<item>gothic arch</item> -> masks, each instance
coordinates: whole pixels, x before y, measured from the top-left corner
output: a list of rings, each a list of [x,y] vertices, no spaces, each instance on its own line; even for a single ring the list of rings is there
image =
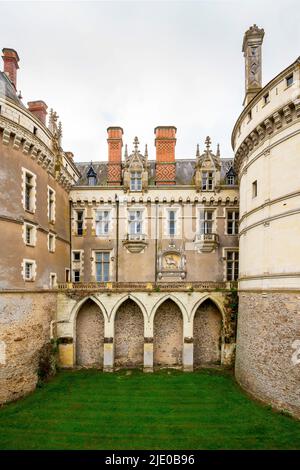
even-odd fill
[[[201,299],[201,301],[196,303],[193,314],[193,347],[194,367],[201,367],[221,364],[222,358],[222,339],[224,335],[224,323],[221,309],[211,297],[208,295]]]
[[[183,319],[184,320],[188,320],[188,316],[187,311],[184,305],[175,295],[171,294],[166,294],[157,301],[154,305],[151,310],[150,318],[152,317],[154,322],[155,315],[159,307],[168,299],[173,301],[179,308],[181,312]]]
[[[76,319],[81,307],[83,306],[86,301],[90,300],[94,302],[100,309],[103,315],[105,322],[108,318],[107,310],[101,301],[95,296],[93,294],[82,299],[74,305],[71,311],[70,316],[69,322],[73,324],[73,333],[76,334]]]
[[[121,367],[126,368],[139,367],[143,367],[144,351],[144,324],[145,320],[143,312],[137,302],[129,296],[119,304],[114,316],[114,363],[117,368]]]
[[[87,367],[96,367],[98,368],[103,366],[104,344],[105,318],[101,308],[94,298],[90,297],[79,303],[74,321],[74,327],[75,331],[74,336],[74,357],[76,365]]]
[[[209,300],[215,304],[215,305],[219,310],[222,317],[222,326],[224,329],[225,319],[225,314],[224,309],[221,303],[211,295],[209,294],[207,294],[199,299],[194,305],[191,311],[189,320],[193,321],[198,308],[199,308],[201,304],[207,300]]]
[[[163,367],[177,367],[182,365],[183,361],[183,333],[184,317],[181,304],[178,299],[174,300],[172,295],[165,295],[155,306],[155,313],[153,319],[153,352],[154,366]]]
[[[109,321],[113,323],[114,324],[116,314],[119,308],[125,301],[129,299],[136,303],[140,309],[143,315],[144,320],[144,324],[148,321],[148,317],[147,310],[145,306],[141,301],[141,300],[134,295],[132,294],[126,294],[116,302],[109,316]]]

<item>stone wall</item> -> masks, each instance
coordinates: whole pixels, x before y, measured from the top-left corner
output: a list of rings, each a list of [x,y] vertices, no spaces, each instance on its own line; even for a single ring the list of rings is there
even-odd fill
[[[198,366],[212,364],[219,364],[221,359],[221,341],[222,319],[221,315],[218,309],[210,300],[206,300],[197,310],[194,319],[194,366]]]
[[[144,324],[143,315],[137,304],[131,300],[127,300],[118,309],[115,320],[115,335],[114,339],[115,343],[115,367],[137,367],[143,365],[144,339]]]
[[[273,405],[278,408],[287,410],[296,416],[300,418],[300,294],[284,293],[244,293],[240,293],[237,341],[236,364],[235,371],[237,379],[241,386],[256,397]]]
[[[81,366],[90,367],[102,367],[103,363],[103,352],[104,330],[104,320],[103,315],[98,306],[92,300],[87,300],[83,305],[77,315],[76,328],[76,364]]]
[[[167,300],[162,304],[161,304],[156,312],[154,319],[154,365],[167,366],[177,366],[182,365],[183,339],[183,319],[179,307],[171,300]]]
[[[17,399],[34,390],[38,379],[38,368],[40,355],[44,347],[50,340],[50,321],[55,318],[56,310],[56,293],[46,293],[1,293],[0,298],[0,397],[0,403]]]

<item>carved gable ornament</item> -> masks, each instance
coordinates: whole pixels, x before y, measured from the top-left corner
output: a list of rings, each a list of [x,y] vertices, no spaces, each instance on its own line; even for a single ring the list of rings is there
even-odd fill
[[[215,188],[220,185],[220,179],[221,165],[219,145],[218,143],[216,154],[213,153],[210,147],[211,143],[210,137],[208,136],[205,141],[206,148],[202,154],[200,154],[199,145],[197,145],[196,160],[194,178],[196,188],[197,192],[202,190],[202,181],[203,173],[208,172],[212,172],[214,182],[213,187]]]
[[[131,189],[131,180],[134,175],[139,177],[141,180],[141,189],[137,189],[135,190],[148,191],[148,182],[149,176],[150,166],[148,162],[148,157],[147,144],[145,147],[145,151],[144,155],[141,154],[138,147],[139,146],[139,142],[137,137],[135,137],[133,142],[134,148],[131,154],[128,157],[127,146],[126,144],[125,149],[125,160],[123,172],[123,183],[124,191],[128,192],[135,189]]]

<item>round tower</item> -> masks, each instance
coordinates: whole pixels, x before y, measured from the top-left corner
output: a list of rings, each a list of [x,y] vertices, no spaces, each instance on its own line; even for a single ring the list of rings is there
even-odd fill
[[[246,75],[245,79],[246,91],[243,111],[237,120],[232,133],[232,144],[235,154],[234,163],[240,186],[240,223],[239,310],[236,363],[236,378],[245,389],[256,397],[281,409],[287,410],[300,418],[300,252],[299,248],[300,228],[300,195],[299,162],[300,140],[300,62],[299,58],[262,88],[261,83],[261,49],[264,32],[255,25],[245,33],[243,45]]]

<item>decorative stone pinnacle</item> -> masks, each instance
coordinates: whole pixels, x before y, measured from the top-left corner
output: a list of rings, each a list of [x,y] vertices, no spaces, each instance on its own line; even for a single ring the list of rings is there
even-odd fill
[[[199,143],[198,145],[197,143],[196,156],[196,157],[200,157]]]
[[[147,144],[145,144],[145,155],[144,153],[145,157],[148,157],[148,151]]]
[[[128,158],[128,152],[127,143],[125,146],[124,157],[127,158]]]
[[[138,148],[139,142],[137,135],[134,139],[133,143],[134,145],[134,151],[137,152],[138,152]]]
[[[217,155],[219,158],[220,154],[220,145],[218,142],[217,147],[216,157]]]
[[[211,140],[209,136],[207,136],[205,142],[207,150],[208,151],[210,150]]]

